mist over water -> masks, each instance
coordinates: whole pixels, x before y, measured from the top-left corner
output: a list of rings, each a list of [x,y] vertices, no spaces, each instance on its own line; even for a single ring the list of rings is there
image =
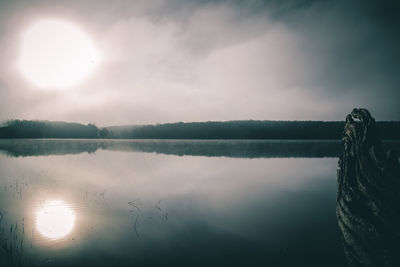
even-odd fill
[[[396,194],[374,194],[395,186],[396,153],[392,151],[383,156],[378,139],[384,140],[382,148],[400,150],[400,74],[400,34],[400,1],[356,0],[349,1],[303,0],[294,1],[258,0],[162,0],[135,1],[119,0],[58,0],[0,0],[0,267],[163,266],[319,266],[346,266],[341,237],[350,245],[388,236],[389,243],[397,244],[382,226],[371,232],[363,226],[376,221],[392,229],[398,219],[390,209],[397,202]],[[348,178],[354,176],[360,181],[371,181],[371,200],[382,198],[382,214],[365,201],[354,202],[352,183]],[[353,222],[367,219],[360,228],[367,238],[342,223],[346,211]],[[361,258],[382,244],[373,241]],[[373,177],[387,177],[388,185],[374,182]],[[350,198],[354,212],[340,202]],[[392,255],[385,248],[384,253],[385,262]],[[344,154],[338,172],[338,156]],[[344,194],[337,194],[338,183]],[[345,152],[339,138],[346,144]],[[372,219],[370,211],[379,217]]]
[[[152,266],[291,266],[295,265],[314,266],[344,266],[345,261],[335,215],[337,158],[332,157],[318,158],[282,158],[282,154],[272,157],[246,157],[233,153],[241,149],[242,142],[235,151],[233,144],[228,150],[228,143],[215,145],[213,156],[182,154],[176,153],[169,140],[170,154],[165,146],[160,154],[156,148],[150,153],[134,147],[130,140],[123,151],[123,143],[114,144],[111,150],[99,149],[86,153],[70,154],[50,152],[35,156],[25,148],[24,156],[13,157],[6,153],[0,154],[0,210],[2,215],[0,223],[1,264],[8,266],[72,266],[112,266],[141,265]],[[63,202],[52,212],[75,215],[72,229],[53,238],[38,230],[36,221],[39,211],[49,206],[54,207],[54,200]],[[70,147],[81,147],[83,140],[70,142]],[[37,143],[23,140],[40,152]],[[234,154],[229,158],[229,150]]]

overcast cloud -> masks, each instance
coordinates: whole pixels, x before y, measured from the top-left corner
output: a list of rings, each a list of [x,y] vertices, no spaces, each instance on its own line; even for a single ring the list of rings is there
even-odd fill
[[[65,120],[106,125],[154,123],[160,122],[257,119],[264,120],[341,120],[355,107],[367,107],[378,120],[400,120],[399,89],[400,41],[398,11],[400,6],[394,1],[259,1],[155,1],[0,1],[0,120],[19,119]],[[22,32],[39,18],[61,18],[76,23],[85,30],[102,53],[102,60],[94,73],[72,88],[61,90],[45,90],[37,88],[24,79],[16,67]]]

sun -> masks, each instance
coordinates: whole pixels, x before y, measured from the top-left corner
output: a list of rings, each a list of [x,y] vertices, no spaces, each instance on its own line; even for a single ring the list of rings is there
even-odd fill
[[[75,214],[71,208],[66,204],[62,201],[58,200],[46,201],[37,211],[36,214],[36,227],[40,234],[47,238],[52,239],[59,239],[66,236],[71,232],[74,227],[75,219]]]
[[[99,61],[99,52],[94,45],[89,37],[81,28],[74,24],[66,21],[51,19],[43,19],[31,25],[26,31],[23,36],[22,47],[18,64],[23,75],[35,85],[41,88],[49,88],[53,89],[70,87],[75,85],[85,77],[92,73]]]

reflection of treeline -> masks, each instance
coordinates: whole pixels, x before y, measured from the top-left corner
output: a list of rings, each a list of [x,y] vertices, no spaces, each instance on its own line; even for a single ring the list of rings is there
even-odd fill
[[[344,126],[344,122],[333,121],[329,122],[315,121],[229,121],[227,122],[203,122],[181,123],[175,123],[151,125],[118,127],[108,127],[109,135],[114,138],[129,138],[178,139],[340,139]],[[377,122],[379,132],[383,139],[400,139],[400,122]]]
[[[173,123],[152,125],[132,126],[122,126],[99,128],[93,124],[84,125],[77,123],[38,121],[15,120],[9,122],[0,128],[0,138],[119,138],[126,139],[130,138],[135,139],[340,139],[344,126],[344,122],[300,121],[243,121],[211,122]],[[382,139],[400,139],[400,122],[378,122],[377,127]]]
[[[308,157],[316,158],[319,157],[338,157],[343,150],[343,146],[339,140],[121,140],[93,139],[16,139],[9,140],[0,139],[0,153],[15,157],[24,156],[61,155],[67,154],[94,153],[99,150],[119,151],[128,152],[141,152],[183,156],[187,155],[194,156],[221,157],[256,158],[265,158]],[[399,151],[400,145],[400,141],[383,141],[384,150],[389,148]]]
[[[54,155],[77,154],[85,152],[89,153],[93,153],[99,149],[104,149],[104,145],[97,142],[101,140],[87,139],[73,139],[75,140],[67,139],[28,139],[30,140],[22,139],[18,139],[8,140],[0,139],[0,151],[10,156],[33,156],[50,155]]]

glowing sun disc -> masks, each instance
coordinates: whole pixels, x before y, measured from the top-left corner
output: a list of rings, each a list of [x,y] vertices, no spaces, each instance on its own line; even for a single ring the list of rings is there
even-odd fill
[[[75,219],[75,215],[72,209],[62,201],[56,200],[52,200],[44,203],[36,213],[36,227],[40,234],[47,238],[52,239],[58,239],[64,237],[70,233],[74,227]]]
[[[51,19],[44,19],[35,23],[28,28],[23,37],[21,52],[18,64],[22,73],[26,78],[39,87],[44,88],[64,88],[74,85],[92,72],[99,60],[99,53],[88,36],[77,26],[71,23],[59,20]]]

